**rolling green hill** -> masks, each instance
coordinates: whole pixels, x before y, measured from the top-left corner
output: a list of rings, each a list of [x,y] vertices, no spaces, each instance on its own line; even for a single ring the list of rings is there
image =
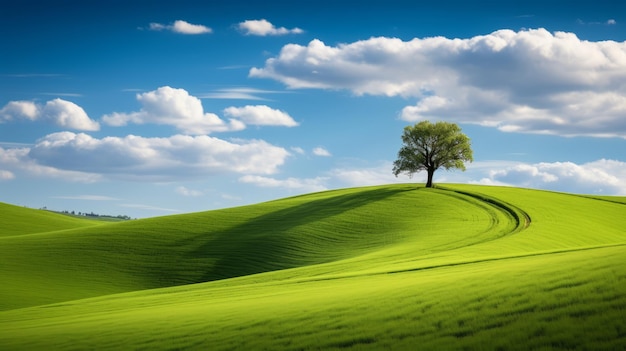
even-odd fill
[[[39,233],[92,226],[99,224],[91,220],[73,217],[68,216],[44,210],[37,210],[0,203],[0,212],[2,215],[2,221],[0,221],[0,237]]]
[[[40,217],[40,213],[7,205],[0,206],[7,232],[0,234],[0,349],[181,349],[411,349],[420,348],[523,349],[626,348],[626,204],[623,197],[590,197],[525,189],[468,185],[447,185],[433,190],[409,185],[392,185],[321,192],[237,208],[116,223],[82,221],[60,224],[60,217]]]

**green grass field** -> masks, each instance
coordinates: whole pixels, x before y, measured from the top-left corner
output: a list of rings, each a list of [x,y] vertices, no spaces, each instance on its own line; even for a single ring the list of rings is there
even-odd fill
[[[151,349],[272,350],[365,350],[468,349],[473,350],[626,349],[626,197],[593,197],[515,188],[468,185],[442,185],[434,190],[406,184],[328,191],[235,208],[114,223],[92,221],[0,204],[0,350]]]

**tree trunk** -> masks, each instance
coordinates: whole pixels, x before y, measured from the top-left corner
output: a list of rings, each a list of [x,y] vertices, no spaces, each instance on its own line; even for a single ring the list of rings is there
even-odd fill
[[[434,168],[430,168],[427,170],[428,176],[428,177],[426,185],[427,188],[431,188],[433,185],[432,181],[435,170]]]

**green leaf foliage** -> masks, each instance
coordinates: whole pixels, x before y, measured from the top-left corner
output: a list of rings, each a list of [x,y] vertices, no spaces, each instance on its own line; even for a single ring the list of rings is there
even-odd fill
[[[402,137],[403,145],[398,153],[398,158],[394,163],[393,173],[397,176],[401,173],[406,173],[410,176],[420,171],[426,171],[430,174],[428,186],[432,185],[432,175],[438,168],[466,170],[464,162],[473,161],[470,139],[461,132],[461,128],[456,124],[441,121],[434,124],[428,121],[423,121],[411,126],[405,127]]]

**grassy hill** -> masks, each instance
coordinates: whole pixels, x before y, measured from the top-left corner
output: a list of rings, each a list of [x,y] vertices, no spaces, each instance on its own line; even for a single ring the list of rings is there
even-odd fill
[[[626,342],[626,202],[624,198],[583,196],[515,188],[449,185],[435,189],[418,188],[414,185],[392,185],[315,193],[243,207],[117,223],[78,222],[64,227],[57,224],[58,217],[35,217],[32,211],[2,204],[0,212],[12,234],[0,233],[0,349],[173,349],[406,349],[425,348],[546,349],[625,348]]]
[[[39,233],[53,231],[85,227],[97,225],[98,223],[87,219],[72,217],[44,210],[37,210],[0,203],[0,212],[2,215],[2,221],[0,221],[0,237]]]

